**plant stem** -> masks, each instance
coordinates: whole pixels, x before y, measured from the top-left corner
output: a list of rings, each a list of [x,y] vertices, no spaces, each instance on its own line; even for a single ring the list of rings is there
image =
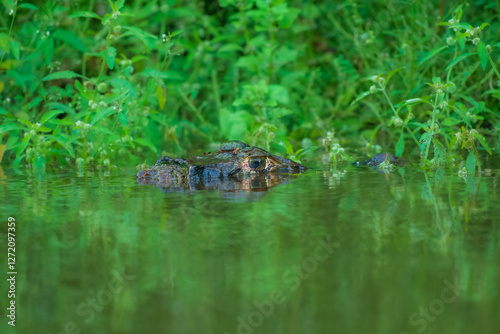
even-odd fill
[[[9,29],[8,40],[10,40],[11,35],[13,27],[13,23],[14,23],[17,11],[17,6],[15,6],[15,10],[14,8],[12,18],[11,24]],[[2,63],[5,55],[7,52],[4,51],[4,52],[0,60],[0,63]]]
[[[436,111],[436,107],[438,99],[439,94],[436,94],[435,102],[434,102],[432,115],[432,119],[430,128],[429,133],[430,133],[430,137],[427,145],[423,163],[426,164],[428,155],[432,142],[432,138],[434,134],[434,128]]]
[[[392,103],[385,89],[385,87],[382,87],[382,90],[390,106],[394,113],[395,117],[399,117],[399,116]],[[417,145],[418,146],[419,146],[419,142],[416,138],[412,131],[409,128],[407,124],[404,124],[404,127],[408,132]]]
[[[493,68],[496,74],[500,81],[500,74],[491,57],[489,53],[487,53],[487,54],[489,61]]]

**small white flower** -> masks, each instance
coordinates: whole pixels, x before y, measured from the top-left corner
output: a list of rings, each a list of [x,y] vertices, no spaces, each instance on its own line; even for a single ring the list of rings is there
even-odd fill
[[[78,120],[75,124],[77,127],[81,127],[83,123],[79,120],[79,122]]]
[[[473,39],[472,42],[474,45],[478,45],[480,41],[480,38],[477,37]]]
[[[370,91],[372,91],[376,90],[376,86],[374,85],[373,84],[370,88]]]
[[[448,37],[446,41],[449,46],[454,45],[456,44],[456,40],[452,37],[450,37],[452,36]]]
[[[92,125],[88,123],[85,123],[84,126],[85,129],[88,129],[92,127]]]
[[[49,36],[50,35],[50,31],[46,31],[46,35]]]
[[[451,24],[450,25],[458,24],[456,23],[460,22],[456,19],[453,18],[447,21]]]
[[[110,160],[109,159],[105,159],[103,162],[104,165],[107,166],[110,164]]]
[[[6,99],[7,104],[8,103],[12,102],[11,101],[11,100],[8,96]]]
[[[404,121],[399,117],[397,117],[396,119],[395,117],[394,124],[397,127],[402,127],[404,125]]]
[[[12,16],[14,12],[14,11],[12,8],[9,13],[10,16]]]

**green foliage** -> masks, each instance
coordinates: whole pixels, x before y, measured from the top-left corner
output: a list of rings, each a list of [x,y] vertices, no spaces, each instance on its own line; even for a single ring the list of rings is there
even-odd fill
[[[405,155],[414,150],[423,152],[422,167],[435,168],[450,163],[461,147],[473,153],[479,167],[479,150],[491,151],[488,143],[499,142],[500,120],[495,112],[500,96],[496,32],[500,26],[493,18],[500,13],[486,3],[454,8],[447,2],[443,12],[434,3],[390,2],[366,2],[227,0],[217,2],[179,1],[155,2],[136,0],[26,3],[7,1],[1,5],[0,37],[0,145],[5,163],[37,166],[66,164],[110,166],[114,163],[132,164],[164,154],[184,154],[187,149],[205,148],[208,142],[237,139],[266,148],[280,147],[296,158],[309,147],[319,146],[330,130],[350,146],[377,145],[394,147],[396,155]],[[329,145],[327,149],[334,162],[346,158]],[[460,133],[467,145],[456,145]],[[435,17],[444,18],[437,26]]]

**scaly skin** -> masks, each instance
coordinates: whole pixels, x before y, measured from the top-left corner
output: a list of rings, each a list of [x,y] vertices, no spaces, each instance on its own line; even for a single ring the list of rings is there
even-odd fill
[[[230,177],[239,177],[249,175],[263,175],[277,173],[303,173],[307,168],[289,159],[273,155],[262,149],[257,147],[252,147],[240,141],[230,141],[221,145],[219,150],[215,153],[197,157],[188,158],[188,159],[164,157],[158,160],[155,165],[148,169],[137,173],[139,183],[156,184],[160,184],[166,186],[179,186],[185,183],[191,183],[196,180],[201,179],[207,180],[212,179],[222,179]]]

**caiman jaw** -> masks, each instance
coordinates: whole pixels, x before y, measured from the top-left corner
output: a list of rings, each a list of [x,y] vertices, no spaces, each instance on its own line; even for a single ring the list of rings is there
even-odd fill
[[[289,159],[283,158],[269,154],[268,155],[255,157],[255,156],[246,158],[241,162],[237,164],[242,171],[249,173],[271,173],[275,172],[282,173],[300,173],[304,172],[307,168]]]

